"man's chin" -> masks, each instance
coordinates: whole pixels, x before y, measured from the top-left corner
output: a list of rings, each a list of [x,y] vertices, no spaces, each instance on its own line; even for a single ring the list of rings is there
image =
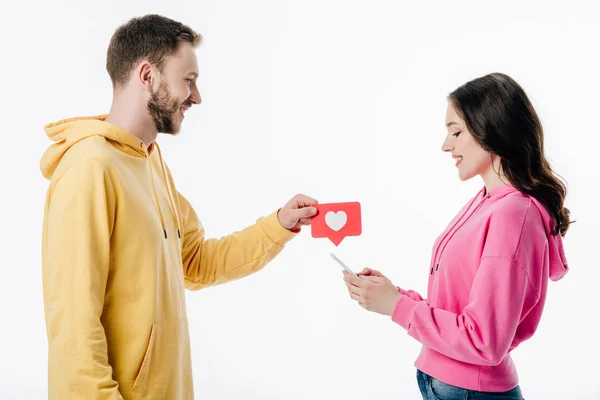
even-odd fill
[[[179,135],[179,134],[181,130],[181,125],[179,125],[173,128],[175,129],[171,132],[169,132],[169,135],[175,136]]]
[[[175,136],[179,135],[180,131],[178,128],[176,131],[164,132],[162,132],[163,134],[171,136]]]
[[[174,132],[171,134],[175,136],[179,134],[181,130],[182,123],[181,122],[177,124],[174,127]]]
[[[158,132],[163,134],[175,136],[179,134],[181,129],[181,122],[177,123],[172,123],[168,125],[170,125],[170,129],[158,130]]]

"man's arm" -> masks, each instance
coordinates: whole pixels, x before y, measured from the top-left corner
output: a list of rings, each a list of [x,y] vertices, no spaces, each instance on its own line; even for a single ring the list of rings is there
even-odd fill
[[[109,267],[110,241],[114,218],[115,201],[113,188],[102,164],[95,159],[82,159],[69,167],[52,185],[48,193],[43,239],[43,273],[44,301],[49,350],[49,397],[59,399],[111,400],[122,399],[117,382],[112,379],[112,369],[108,362],[106,335],[100,319],[102,314]]]
[[[310,218],[316,210],[309,206],[316,201],[300,196],[303,200],[296,204],[296,208],[292,210],[294,199],[280,210],[258,220],[252,225],[219,239],[205,239],[205,231],[194,210],[185,197],[178,193],[178,197],[183,225],[183,242],[182,253],[183,265],[186,289],[195,290],[224,283],[247,276],[260,270],[276,256],[280,253],[286,243],[296,236],[301,225],[308,225]],[[279,220],[285,220],[288,227],[284,227]],[[279,213],[284,213],[283,218]]]

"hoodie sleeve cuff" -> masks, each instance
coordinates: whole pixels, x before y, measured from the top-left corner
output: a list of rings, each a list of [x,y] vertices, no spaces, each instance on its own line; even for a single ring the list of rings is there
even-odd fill
[[[263,231],[272,241],[281,246],[285,245],[288,242],[296,236],[300,231],[293,231],[289,230],[282,226],[278,219],[278,215],[279,209],[268,216],[261,218],[260,225]]]
[[[407,330],[410,328],[410,321],[413,311],[417,307],[418,302],[405,295],[402,295],[396,304],[394,311],[392,315],[392,320]]]

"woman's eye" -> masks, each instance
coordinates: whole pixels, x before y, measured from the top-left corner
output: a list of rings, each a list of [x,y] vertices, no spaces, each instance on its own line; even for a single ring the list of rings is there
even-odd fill
[[[461,131],[457,132],[452,135],[456,137],[460,135]]]

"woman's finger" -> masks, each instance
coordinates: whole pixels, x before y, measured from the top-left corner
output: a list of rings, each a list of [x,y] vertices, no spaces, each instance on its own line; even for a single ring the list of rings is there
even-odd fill
[[[359,275],[368,276],[384,276],[379,271],[368,268],[364,268],[359,274]]]
[[[357,296],[361,296],[362,292],[361,289],[345,281],[349,293],[353,294]]]
[[[343,271],[344,275],[344,279],[350,283],[351,284],[358,287],[363,287],[365,282],[360,278],[351,274],[347,271]]]

